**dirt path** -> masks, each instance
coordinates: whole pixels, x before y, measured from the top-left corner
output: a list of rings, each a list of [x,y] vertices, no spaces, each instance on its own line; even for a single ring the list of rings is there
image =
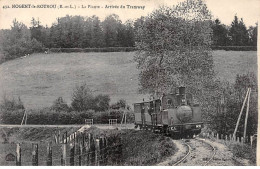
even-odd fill
[[[200,139],[212,145],[216,148],[216,154],[213,159],[209,164],[211,166],[233,166],[238,165],[233,159],[233,155],[231,151],[224,145],[220,143],[211,141],[212,140],[204,139]]]
[[[186,144],[187,144],[191,147],[191,151],[188,157],[184,161],[177,165],[180,166],[204,166],[210,159],[214,152],[212,151],[212,147],[208,144],[205,143],[205,142],[193,139],[189,139],[191,140],[185,140]]]
[[[186,145],[183,144],[187,143],[191,148],[191,152],[190,153],[185,160],[178,164],[178,166],[202,166],[206,164],[214,154],[214,156],[212,160],[206,165],[211,166],[233,166],[242,165],[241,163],[236,160],[234,160],[232,152],[224,145],[223,144],[206,139],[199,139],[197,140],[193,139],[192,139],[184,141],[180,140],[172,140],[173,142],[176,146],[178,150],[178,152],[164,161],[158,164],[160,166],[166,166],[173,165],[187,154],[188,149]],[[213,150],[211,146],[215,147],[215,155]]]

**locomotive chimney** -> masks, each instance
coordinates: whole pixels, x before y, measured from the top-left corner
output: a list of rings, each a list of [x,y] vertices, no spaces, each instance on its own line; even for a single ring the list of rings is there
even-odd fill
[[[185,95],[185,87],[179,87],[179,94],[181,95]]]

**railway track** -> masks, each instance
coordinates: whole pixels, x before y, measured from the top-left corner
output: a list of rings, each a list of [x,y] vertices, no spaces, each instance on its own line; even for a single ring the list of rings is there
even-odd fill
[[[216,154],[216,148],[212,145],[203,141],[202,139],[185,139],[187,140],[183,140],[183,146],[184,144],[187,148],[186,154],[181,159],[171,165],[178,166],[190,166],[188,165],[197,166],[207,166],[213,159]],[[210,159],[209,157],[210,155]]]

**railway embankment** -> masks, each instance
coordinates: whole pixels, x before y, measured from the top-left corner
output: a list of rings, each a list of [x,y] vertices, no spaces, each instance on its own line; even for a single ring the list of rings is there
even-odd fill
[[[60,152],[62,147],[60,143],[55,143],[55,136],[60,133],[60,136],[66,135],[69,141],[70,139],[72,134],[76,132],[83,132],[88,133],[85,135],[91,134],[95,138],[99,138],[103,137],[110,138],[117,140],[120,136],[120,145],[122,148],[122,153],[118,160],[118,162],[112,165],[125,165],[140,166],[155,165],[163,161],[169,157],[174,155],[177,151],[176,145],[172,141],[171,139],[160,134],[153,133],[149,131],[139,131],[127,129],[122,129],[115,127],[106,128],[105,126],[97,127],[67,126],[43,126],[39,127],[31,126],[25,126],[21,127],[0,127],[1,140],[0,147],[3,153],[1,154],[0,161],[0,165],[15,165],[15,163],[6,161],[5,160],[6,155],[11,154],[16,155],[16,146],[18,143],[21,145],[22,157],[22,165],[31,165],[32,155],[32,144],[38,144],[39,148],[39,165],[46,165],[46,148],[48,143],[52,142],[53,150],[52,159],[53,157],[53,165],[60,165]],[[70,157],[68,152],[67,157],[70,158]],[[70,144],[68,141],[68,146]],[[76,163],[73,165],[77,165]]]

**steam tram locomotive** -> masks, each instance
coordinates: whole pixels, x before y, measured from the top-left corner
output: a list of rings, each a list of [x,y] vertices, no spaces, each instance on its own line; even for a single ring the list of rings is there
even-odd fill
[[[159,99],[155,99],[148,101],[134,104],[135,122],[135,128],[139,127],[141,129],[150,129],[154,131],[159,131],[170,136],[178,138],[183,137],[187,137],[191,138],[194,134],[196,135],[200,133],[203,126],[201,115],[201,109],[199,104],[195,102],[191,94],[185,92],[186,87],[180,87],[173,93],[164,95]]]

